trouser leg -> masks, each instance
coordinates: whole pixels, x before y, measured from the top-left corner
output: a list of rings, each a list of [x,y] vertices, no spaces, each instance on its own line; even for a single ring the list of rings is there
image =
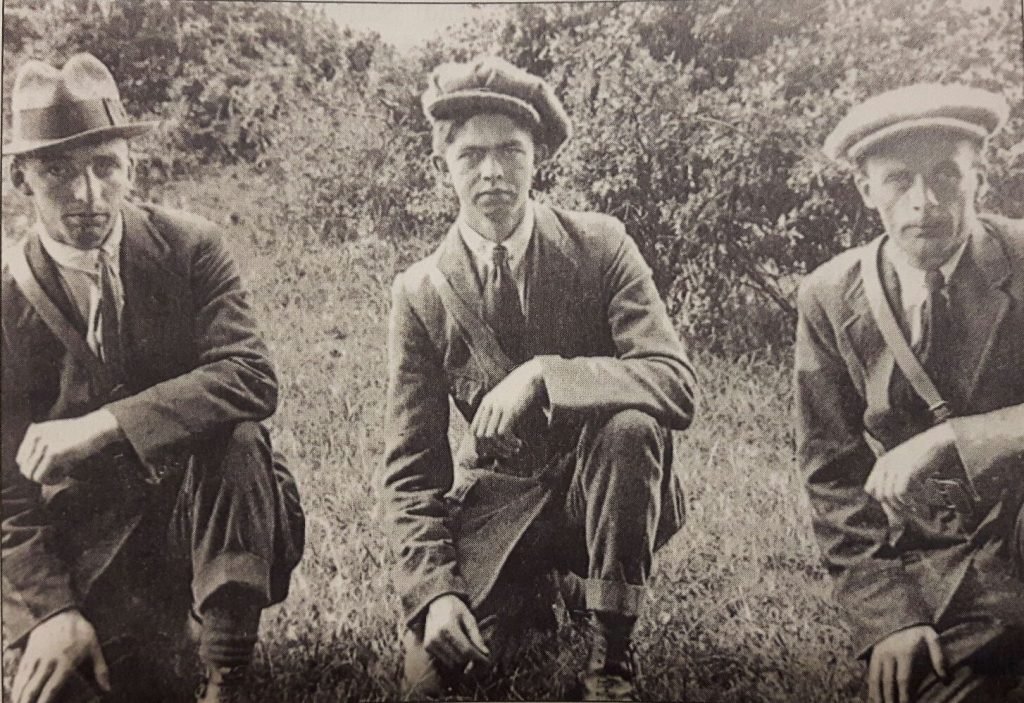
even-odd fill
[[[1009,671],[1004,661],[995,665],[983,657],[962,664],[953,669],[946,681],[942,681],[930,668],[917,687],[914,699],[915,703],[1019,703],[1024,701],[1024,692],[1019,689],[1021,679]],[[1017,642],[1016,646],[1021,646],[1022,642]]]
[[[615,613],[636,618],[652,564],[660,507],[660,488],[670,433],[652,417],[636,410],[627,410],[593,421],[585,426],[577,447],[577,465],[567,493],[566,512],[569,530],[582,537],[586,564],[578,560],[574,569],[582,578],[583,596],[587,610]]]
[[[186,474],[178,496],[171,522],[171,539],[175,552],[190,564],[193,606],[200,612],[214,594],[223,589],[238,589],[255,594],[261,607],[278,602],[286,596],[288,577],[298,561],[302,548],[302,516],[297,507],[297,494],[290,505],[282,483],[266,430],[256,423],[244,422],[199,448]]]

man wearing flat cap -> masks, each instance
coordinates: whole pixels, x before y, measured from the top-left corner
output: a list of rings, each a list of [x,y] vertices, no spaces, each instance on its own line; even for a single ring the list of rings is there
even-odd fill
[[[530,187],[538,163],[570,137],[569,119],[547,83],[502,60],[490,57],[436,68],[422,101],[433,128],[433,165],[458,196],[459,216],[435,252],[396,278],[390,322],[386,463],[381,498],[397,558],[395,578],[404,616],[405,690],[411,696],[440,695],[468,669],[501,664],[508,635],[552,620],[550,593],[558,586],[571,606],[587,610],[590,653],[581,680],[584,698],[608,700],[636,696],[637,674],[630,639],[656,549],[682,526],[682,496],[673,472],[671,430],[687,428],[694,412],[694,373],[638,249],[620,222],[608,216],[560,209],[531,200]],[[470,426],[454,460],[449,443],[449,397]]]
[[[170,674],[160,660],[188,633],[196,639],[205,674],[197,698],[203,701],[241,700],[243,673],[252,656],[261,609],[284,599],[303,546],[303,520],[293,479],[272,451],[267,432],[258,422],[275,412],[278,383],[237,271],[214,225],[189,214],[129,201],[134,165],[127,141],[154,125],[129,121],[108,68],[90,54],[71,57],[60,70],[39,61],[28,61],[18,72],[12,93],[13,139],[4,146],[14,187],[32,202],[38,223],[23,241],[5,252],[2,282],[2,594],[7,643],[23,651],[13,682],[13,703],[110,699],[133,701],[163,700]]]
[[[1024,666],[1024,300],[1024,222],[976,212],[976,202],[985,183],[984,152],[986,139],[1000,128],[1009,110],[1001,95],[956,85],[914,85],[878,95],[853,108],[825,141],[826,155],[849,165],[864,203],[878,212],[885,233],[869,244],[841,254],[808,276],[800,288],[795,378],[799,459],[814,512],[814,527],[841,606],[849,619],[856,650],[867,662],[870,701],[1010,701]]]

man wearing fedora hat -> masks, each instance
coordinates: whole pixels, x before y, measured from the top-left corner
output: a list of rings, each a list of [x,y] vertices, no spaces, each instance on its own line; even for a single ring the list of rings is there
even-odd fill
[[[869,244],[841,254],[812,273],[800,287],[795,376],[799,460],[814,511],[814,525],[838,600],[851,624],[855,648],[868,662],[868,690],[871,701],[1012,701],[1024,664],[1024,303],[1024,222],[976,212],[976,201],[985,181],[984,141],[1004,123],[1009,109],[1003,96],[965,86],[921,84],[882,93],[851,109],[825,142],[826,155],[849,165],[864,203],[878,212],[885,233]]]
[[[608,216],[564,210],[531,200],[530,189],[537,165],[570,137],[569,119],[546,82],[500,59],[488,57],[437,67],[422,100],[433,129],[433,165],[458,196],[459,216],[435,252],[396,278],[390,322],[386,460],[381,498],[397,557],[394,580],[402,602],[405,655],[404,684],[408,696],[438,695],[470,669],[502,664],[510,633],[521,635],[530,623],[553,621],[550,596],[557,583],[571,606],[587,610],[590,652],[581,680],[584,699],[627,699],[636,696],[637,671],[631,652],[631,637],[655,550],[682,526],[682,496],[672,468],[671,430],[687,428],[694,411],[694,372],[640,254],[620,222]],[[470,426],[454,460],[449,445],[449,397]]]
[[[165,697],[160,658],[188,629],[196,639],[205,672],[200,701],[239,700],[244,671],[252,656],[261,609],[284,598],[303,545],[303,520],[293,479],[273,453],[266,430],[258,422],[272,414],[277,402],[277,380],[234,264],[213,225],[189,214],[128,201],[134,167],[127,140],[149,130],[154,123],[129,122],[110,71],[92,55],[78,54],[58,70],[40,61],[28,61],[17,73],[12,96],[13,138],[4,148],[13,185],[33,203],[38,223],[21,244],[5,251],[2,284],[2,598],[8,644],[23,650],[11,690],[15,703],[61,700],[156,700]]]

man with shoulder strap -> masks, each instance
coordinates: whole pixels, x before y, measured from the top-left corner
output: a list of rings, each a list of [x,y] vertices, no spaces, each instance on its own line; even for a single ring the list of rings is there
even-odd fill
[[[38,225],[6,254],[2,283],[2,615],[8,644],[22,651],[11,690],[13,703],[108,700],[178,700],[176,672],[167,666],[166,655],[194,639],[204,666],[198,701],[242,701],[244,672],[252,657],[262,608],[283,600],[303,547],[303,517],[293,478],[274,454],[262,421],[276,410],[277,380],[234,264],[215,226],[192,215],[128,201],[134,165],[127,141],[154,126],[128,120],[110,71],[94,56],[79,53],[59,69],[35,60],[19,69],[12,92],[13,140],[4,146],[14,187],[32,202]]]
[[[396,278],[390,322],[386,463],[381,500],[397,558],[395,581],[402,603],[405,654],[404,693],[415,698],[442,694],[469,670],[500,672],[515,651],[509,637],[524,637],[529,624],[553,624],[550,595],[560,585],[570,605],[589,612],[590,650],[580,683],[585,700],[631,699],[637,695],[637,672],[630,642],[656,549],[683,525],[682,496],[673,470],[671,430],[687,428],[694,411],[694,373],[643,259],[621,223],[610,217],[549,207],[529,198],[536,165],[569,138],[569,119],[547,83],[502,60],[488,57],[436,68],[422,101],[433,130],[435,168],[459,198],[459,217],[435,252]],[[454,460],[449,444],[449,397],[470,427]]]
[[[795,375],[799,460],[814,511],[814,527],[839,600],[851,624],[855,648],[868,662],[867,691],[873,703],[1019,700],[1024,655],[1024,222],[978,213],[975,204],[985,184],[984,143],[1007,119],[1008,107],[1003,96],[963,86],[919,84],[880,94],[853,108],[825,141],[826,154],[851,166],[864,204],[878,212],[885,232],[874,242],[836,257],[807,277],[800,289]]]

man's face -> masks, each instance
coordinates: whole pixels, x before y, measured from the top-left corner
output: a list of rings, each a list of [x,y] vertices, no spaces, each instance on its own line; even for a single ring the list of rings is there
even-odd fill
[[[857,178],[857,184],[866,205],[878,211],[886,232],[915,265],[924,269],[936,268],[946,261],[963,242],[967,234],[965,223],[974,213],[975,198],[983,178],[977,165],[979,156],[978,147],[971,141],[941,132],[920,132],[892,141],[877,153],[867,157]]]
[[[497,229],[503,235],[509,234],[506,228],[517,224],[524,211],[535,169],[535,147],[531,133],[516,124],[514,120],[505,115],[488,113],[474,116],[457,129],[445,151],[443,163],[438,165],[447,175],[457,194],[461,208],[473,228],[486,235]]]
[[[32,198],[38,217],[50,236],[56,240],[80,249],[91,249],[101,245],[110,232],[124,200],[132,187],[133,167],[125,139],[115,139],[95,144],[84,145],[49,154],[27,156],[14,167],[14,181],[19,190]]]

